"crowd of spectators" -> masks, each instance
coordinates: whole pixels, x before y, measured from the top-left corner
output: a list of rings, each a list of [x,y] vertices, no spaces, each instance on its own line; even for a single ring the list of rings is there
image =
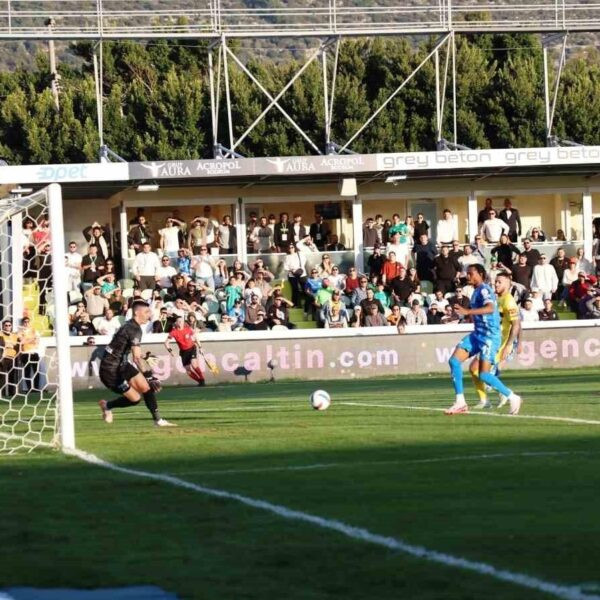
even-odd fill
[[[169,332],[176,317],[181,315],[196,328],[218,331],[292,329],[297,326],[290,318],[290,308],[302,308],[302,320],[314,320],[320,328],[453,324],[465,321],[454,309],[456,304],[467,305],[472,291],[465,277],[470,264],[484,264],[491,284],[499,272],[509,271],[513,278],[512,292],[520,305],[523,321],[557,320],[556,303],[567,306],[581,318],[600,318],[600,294],[595,265],[585,259],[581,248],[570,258],[561,246],[551,257],[537,249],[547,236],[538,226],[523,233],[519,213],[508,198],[498,212],[489,199],[478,216],[479,232],[472,244],[459,243],[455,215],[447,208],[435,226],[436,244],[430,238],[430,227],[422,214],[402,219],[398,213],[386,220],[382,215],[368,216],[363,225],[363,245],[372,249],[362,273],[354,266],[342,267],[330,253],[346,250],[321,214],[316,213],[314,222],[305,226],[300,215],[250,215],[246,233],[247,250],[255,254],[281,253],[279,280],[260,257],[246,265],[225,256],[237,253],[237,232],[229,214],[219,221],[211,216],[210,206],[187,224],[176,209],[154,233],[141,208],[129,224],[127,239],[132,258],[130,277],[119,275],[113,256],[110,231],[96,222],[84,229],[85,251],[83,242],[71,241],[66,255],[72,336],[112,335],[130,314],[133,300],[142,296],[154,310],[149,332]],[[49,222],[41,218],[37,223],[24,221],[24,275],[38,277],[40,269],[49,269]],[[595,259],[600,261],[599,243],[594,246]],[[555,239],[564,239],[560,230]]]

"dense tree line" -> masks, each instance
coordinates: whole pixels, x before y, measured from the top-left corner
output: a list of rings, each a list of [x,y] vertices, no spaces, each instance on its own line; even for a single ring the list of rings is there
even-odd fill
[[[206,51],[204,42],[163,40],[144,45],[136,42],[112,42],[104,44],[104,117],[105,142],[127,160],[211,157],[210,109]],[[457,105],[459,142],[473,148],[545,146],[542,51],[538,36],[501,34],[457,37]],[[12,164],[95,161],[99,152],[91,46],[82,42],[71,49],[82,61],[60,65],[61,79],[60,108],[57,112],[52,98],[47,57],[39,53],[34,67],[0,73],[0,155]],[[431,50],[434,41],[381,38],[342,41],[333,112],[333,140],[343,144]],[[430,150],[435,148],[435,71],[431,60],[350,147],[357,152]],[[586,144],[600,144],[600,56],[594,48],[568,58],[561,82],[555,121],[557,135]],[[323,82],[319,62],[315,60],[281,100],[281,104],[320,148],[324,147],[324,125]],[[277,110],[273,108],[238,148],[244,156],[308,154],[313,151]],[[230,60],[230,78],[236,139],[269,103],[252,81]],[[302,60],[266,61],[257,56],[248,58],[246,65],[274,96],[302,65]],[[452,99],[449,79],[443,136],[452,139]],[[225,102],[220,101],[220,141],[227,141]],[[445,48],[439,56],[442,69],[445,63]]]

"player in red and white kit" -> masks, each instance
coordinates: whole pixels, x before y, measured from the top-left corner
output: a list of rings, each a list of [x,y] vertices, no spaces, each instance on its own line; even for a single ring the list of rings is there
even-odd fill
[[[170,346],[171,339],[175,341],[178,347],[183,366],[190,377],[197,382],[198,386],[205,386],[205,380],[197,359],[197,353],[200,342],[197,336],[197,332],[186,323],[183,317],[177,317],[173,328],[170,332],[165,342],[165,346],[168,352],[172,354],[172,349]]]

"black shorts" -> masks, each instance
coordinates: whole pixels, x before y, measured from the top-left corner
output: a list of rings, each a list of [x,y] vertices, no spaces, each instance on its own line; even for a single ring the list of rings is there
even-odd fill
[[[183,367],[186,367],[190,365],[193,359],[197,358],[197,349],[195,346],[187,350],[180,350],[180,356],[182,363]]]
[[[140,373],[136,366],[130,363],[118,364],[116,365],[109,362],[101,361],[99,372],[99,377],[104,386],[116,393],[121,394],[127,392],[130,388],[129,381],[134,377]]]

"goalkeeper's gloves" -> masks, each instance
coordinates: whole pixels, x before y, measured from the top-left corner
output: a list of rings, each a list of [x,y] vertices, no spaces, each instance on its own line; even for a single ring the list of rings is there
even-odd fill
[[[148,351],[144,357],[144,359],[147,363],[150,368],[156,367],[159,361],[159,360],[157,356]]]
[[[160,380],[153,375],[152,371],[147,371],[143,373],[143,374],[147,381],[151,389],[156,393],[160,392],[162,388]]]

